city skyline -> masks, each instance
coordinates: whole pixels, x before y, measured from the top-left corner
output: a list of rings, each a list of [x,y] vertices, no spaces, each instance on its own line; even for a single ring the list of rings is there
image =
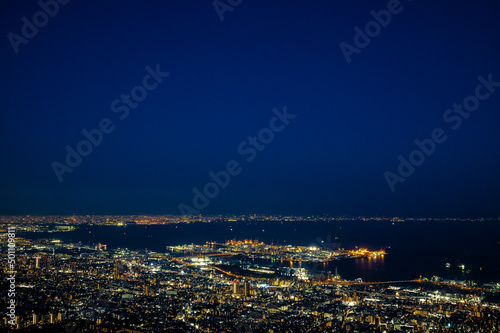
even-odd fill
[[[385,239],[391,246],[377,246],[377,242],[366,244],[358,227],[351,228],[348,238],[356,235],[356,241],[346,246],[331,242],[330,237],[301,245],[288,238],[278,243],[239,238],[221,241],[220,227],[228,231],[237,229],[249,231],[271,223],[249,223],[254,227],[246,228],[248,223],[226,223],[212,224],[200,236],[205,239],[218,235],[219,241],[196,242],[191,234],[188,244],[168,235],[180,229],[191,230],[190,224],[150,227],[146,225],[126,226],[99,226],[72,229],[58,228],[59,234],[53,234],[40,224],[34,224],[33,234],[15,220],[0,223],[3,245],[8,244],[9,264],[3,266],[2,273],[10,289],[1,296],[8,306],[0,327],[17,332],[42,332],[67,330],[83,332],[119,332],[123,330],[138,332],[208,332],[236,331],[279,332],[349,332],[353,330],[381,332],[385,331],[452,332],[456,329],[496,332],[499,322],[498,290],[498,265],[486,255],[492,244],[475,238],[476,244],[464,250],[462,241],[446,244],[447,251],[416,241],[426,233],[442,240],[454,223],[432,230],[419,228],[421,236],[416,235],[409,224],[402,224],[406,229],[393,229],[394,224],[386,221],[385,226],[395,234]],[[142,242],[148,248],[138,248],[126,236],[127,232]],[[421,251],[432,250],[434,258],[430,261],[420,255]],[[490,224],[482,232],[497,240],[495,232],[487,232],[496,225]],[[162,246],[152,248],[152,237],[161,237]],[[292,229],[283,225],[281,236],[292,236]],[[469,229],[472,222],[462,221],[461,226]],[[301,241],[311,236],[298,232]],[[90,234],[101,241],[88,242]],[[413,255],[408,249],[422,248]],[[462,238],[472,234],[460,232]],[[320,230],[331,230],[334,225]],[[477,253],[471,257],[470,249]]]
[[[425,2],[412,0],[344,1],[187,0],[141,1],[4,0],[0,4],[0,243],[4,256],[0,273],[4,308],[0,330],[8,332],[144,333],[165,332],[339,333],[358,332],[497,332],[500,325],[500,90],[500,1],[466,0]]]

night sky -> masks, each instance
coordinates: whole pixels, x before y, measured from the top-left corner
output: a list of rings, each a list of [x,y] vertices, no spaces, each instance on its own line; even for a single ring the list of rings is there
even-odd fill
[[[0,6],[1,45],[0,50],[0,214],[181,214],[180,203],[200,214],[310,214],[443,217],[500,217],[500,2],[496,1],[373,1],[303,1],[223,0],[214,2],[189,0],[147,1],[66,1],[42,0],[51,16],[40,12],[43,6],[35,1],[4,0]],[[66,163],[67,145],[72,152],[86,137],[82,131],[93,133],[95,144],[83,142],[79,147],[84,156],[70,158],[73,168]],[[473,111],[452,109],[466,100]],[[414,140],[427,143],[421,153]],[[196,198],[193,189],[199,189],[205,199]],[[217,186],[209,173],[220,174]],[[438,142],[429,143],[435,129]],[[208,183],[209,198],[202,193]]]

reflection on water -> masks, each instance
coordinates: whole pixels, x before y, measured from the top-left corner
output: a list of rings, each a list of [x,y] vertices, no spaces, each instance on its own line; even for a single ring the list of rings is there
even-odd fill
[[[333,275],[338,273],[342,278],[352,280],[357,278],[361,278],[365,281],[379,281],[392,278],[386,276],[386,271],[385,266],[386,256],[378,256],[376,257],[367,257],[352,259],[348,259],[334,260],[326,262],[309,262],[299,261],[279,260],[257,259],[252,259],[252,263],[263,266],[278,267],[304,268],[313,273],[324,272],[328,274]]]
[[[122,228],[107,226],[87,226],[72,231],[61,233],[23,233],[30,238],[55,238],[67,242],[80,242],[91,245],[99,243],[108,245],[108,250],[125,247],[139,250],[147,248],[152,251],[163,252],[166,245],[194,244],[204,244],[208,241],[224,242],[228,239],[258,239],[267,244],[291,244],[299,246],[319,245],[322,241],[317,239],[328,239],[330,234],[341,243],[343,248],[352,249],[357,246],[375,250],[390,246],[390,252],[383,257],[338,260],[325,263],[296,262],[292,263],[278,259],[260,263],[276,266],[310,268],[335,274],[336,268],[340,277],[350,280],[360,278],[366,281],[387,281],[415,279],[421,275],[430,278],[435,275],[448,279],[461,280],[469,279],[487,283],[498,280],[500,275],[500,245],[498,237],[500,233],[500,223],[487,223],[444,221],[412,222],[396,224],[381,222],[317,222],[313,223],[299,222],[276,223],[265,221],[265,236],[262,232],[263,222],[248,223],[244,222],[231,224],[223,223],[196,223],[161,226],[128,226],[126,236]],[[259,260],[251,261],[258,265]],[[464,269],[458,265],[465,265]]]
[[[354,260],[355,264],[355,270],[357,275],[363,278],[363,280],[374,281],[378,280],[377,278],[379,274],[376,273],[384,270],[385,256],[379,256],[375,257],[368,257],[358,258]]]

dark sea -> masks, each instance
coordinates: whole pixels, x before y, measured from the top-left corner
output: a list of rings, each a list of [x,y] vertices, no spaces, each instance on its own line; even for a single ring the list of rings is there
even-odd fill
[[[500,282],[500,222],[467,222],[445,221],[413,222],[337,222],[252,222],[199,223],[147,226],[130,225],[125,227],[103,226],[86,226],[70,232],[38,233],[26,233],[22,236],[29,238],[53,238],[68,242],[81,242],[85,244],[106,244],[108,249],[123,248],[165,252],[168,245],[195,244],[203,244],[207,241],[224,242],[231,239],[257,239],[262,242],[283,245],[318,246],[339,246],[346,249],[365,247],[371,250],[385,249],[387,253],[383,258],[371,259],[348,259],[333,261],[318,269],[333,272],[337,271],[343,279],[352,279],[361,278],[365,281],[390,281],[407,280],[422,276],[430,278],[435,275],[446,279],[463,280],[471,280],[481,282]],[[465,269],[461,269],[458,265],[465,265]]]

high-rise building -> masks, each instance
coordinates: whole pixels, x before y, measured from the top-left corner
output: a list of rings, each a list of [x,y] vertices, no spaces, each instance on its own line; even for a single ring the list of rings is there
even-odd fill
[[[114,277],[115,279],[119,279],[120,278],[121,270],[121,264],[118,260],[117,258],[115,262]]]
[[[238,294],[238,286],[239,282],[236,278],[233,282],[233,293],[234,295]]]

